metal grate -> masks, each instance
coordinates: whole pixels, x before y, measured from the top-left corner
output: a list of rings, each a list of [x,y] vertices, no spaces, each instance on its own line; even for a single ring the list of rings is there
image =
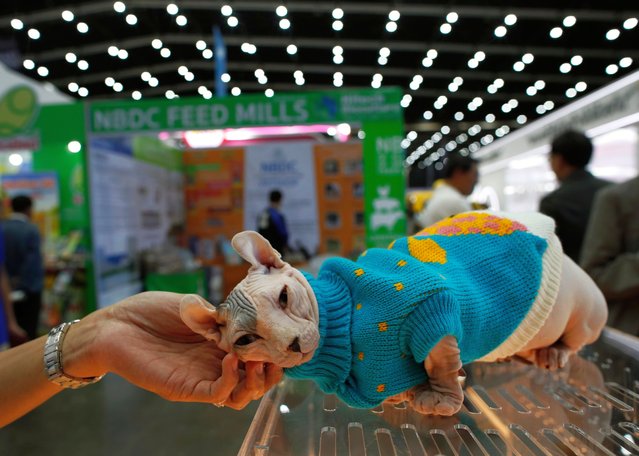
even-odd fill
[[[516,362],[497,364],[474,364],[467,367],[468,376],[462,410],[453,417],[436,417],[419,415],[404,404],[385,405],[369,410],[351,409],[333,396],[323,394],[310,382],[285,381],[263,399],[260,409],[262,418],[256,417],[239,454],[244,455],[395,456],[449,455],[454,456],[518,455],[525,456],[639,455],[639,360],[602,339],[579,356],[573,358],[567,368],[554,373]],[[271,424],[266,431],[259,421]]]

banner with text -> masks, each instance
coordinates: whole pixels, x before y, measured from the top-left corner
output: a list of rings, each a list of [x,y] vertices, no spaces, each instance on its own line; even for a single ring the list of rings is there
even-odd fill
[[[292,141],[288,142],[266,143],[247,147],[245,152],[244,221],[244,229],[255,230],[259,213],[269,204],[268,197],[271,190],[279,189],[283,194],[282,211],[285,217],[289,233],[289,246],[297,250],[302,245],[309,253],[315,253],[319,246],[319,237],[313,151],[313,143],[308,141]]]
[[[263,95],[245,95],[238,97],[228,97],[209,100],[201,98],[182,98],[170,100],[141,100],[134,103],[123,101],[92,102],[88,106],[88,129],[92,133],[157,132],[155,131],[209,129],[266,125],[289,125],[334,122],[395,120],[401,118],[400,91],[394,88],[386,89],[324,92],[276,95],[270,98]]]

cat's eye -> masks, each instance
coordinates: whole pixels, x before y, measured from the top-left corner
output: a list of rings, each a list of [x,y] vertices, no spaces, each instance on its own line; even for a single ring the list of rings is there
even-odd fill
[[[234,345],[239,346],[245,346],[250,344],[256,341],[260,338],[258,335],[252,334],[245,334],[239,338],[235,341]]]
[[[284,309],[287,307],[288,303],[288,298],[287,287],[284,287],[281,292],[279,298],[279,303],[281,308]]]

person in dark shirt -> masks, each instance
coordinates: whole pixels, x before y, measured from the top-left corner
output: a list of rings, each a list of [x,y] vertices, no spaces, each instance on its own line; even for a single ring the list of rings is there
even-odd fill
[[[285,218],[281,211],[282,197],[282,192],[278,190],[272,190],[269,195],[269,206],[259,214],[257,222],[258,232],[269,241],[272,246],[284,257],[285,251],[288,247],[288,241],[289,235]]]
[[[11,199],[12,214],[2,223],[4,234],[6,268],[13,291],[18,291],[22,294],[21,298],[14,301],[15,316],[19,325],[27,332],[29,339],[33,339],[37,337],[40,314],[42,303],[42,294],[44,283],[44,264],[41,249],[41,240],[38,228],[32,221],[32,198],[26,195],[18,195]]]
[[[593,149],[591,141],[582,133],[571,129],[562,133],[553,139],[549,158],[551,167],[559,182],[559,188],[542,198],[539,209],[543,213],[553,218],[556,223],[556,233],[562,244],[565,253],[575,262],[579,261],[580,253],[594,198],[596,194],[600,189],[609,184],[609,182],[595,177],[585,169],[591,158]]]

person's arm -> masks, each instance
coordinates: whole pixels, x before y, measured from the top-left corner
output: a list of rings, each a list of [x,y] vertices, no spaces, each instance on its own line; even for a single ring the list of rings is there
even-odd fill
[[[252,400],[260,397],[281,379],[282,370],[272,365],[254,362],[242,366],[234,355],[225,353],[213,343],[194,333],[184,324],[179,315],[179,306],[183,295],[163,292],[147,292],[126,299],[115,305],[96,311],[70,327],[62,344],[63,370],[69,376],[83,378],[99,376],[109,372],[116,373],[132,383],[172,401],[204,402],[241,409]],[[0,426],[4,426],[25,414],[63,389],[50,382],[45,374],[43,359],[46,335],[26,344],[0,353]]]
[[[594,280],[608,299],[622,299],[639,295],[639,252],[623,252],[622,242],[624,226],[618,201],[615,193],[608,191],[603,191],[596,196],[581,252],[581,266]]]

